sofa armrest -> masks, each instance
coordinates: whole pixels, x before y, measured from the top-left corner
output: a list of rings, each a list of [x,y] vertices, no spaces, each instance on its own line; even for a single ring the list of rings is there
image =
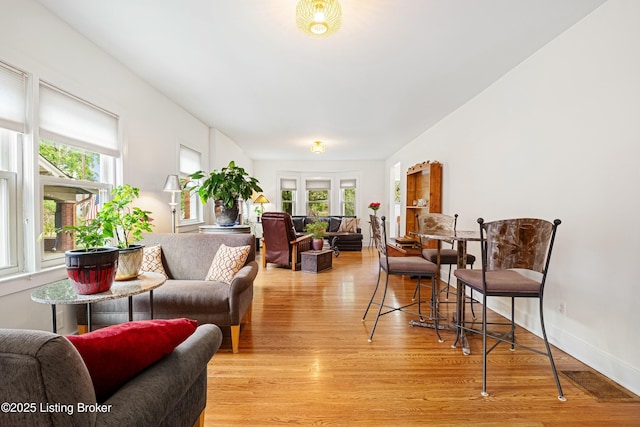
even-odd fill
[[[239,295],[252,285],[258,272],[258,266],[255,261],[251,261],[246,265],[239,270],[234,277],[230,285],[230,298],[233,298],[233,295]]]
[[[111,406],[110,412],[97,414],[96,425],[103,426],[125,426],[164,425],[163,421],[169,417],[176,406],[204,371],[206,376],[207,364],[218,349],[222,341],[222,331],[215,325],[206,324],[198,327],[194,333],[182,343],[170,354],[135,377],[121,388],[103,404]],[[197,409],[196,415],[204,409],[204,405]]]

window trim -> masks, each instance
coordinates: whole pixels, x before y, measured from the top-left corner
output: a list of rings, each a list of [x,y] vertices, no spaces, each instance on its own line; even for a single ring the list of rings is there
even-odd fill
[[[8,211],[7,225],[8,249],[8,259],[9,261],[7,266],[0,266],[0,276],[5,276],[19,272],[22,267],[20,257],[18,256],[19,246],[18,231],[19,227],[18,214],[18,191],[17,187],[18,179],[17,172],[0,170],[0,180],[6,180],[7,188],[7,202],[11,207]]]

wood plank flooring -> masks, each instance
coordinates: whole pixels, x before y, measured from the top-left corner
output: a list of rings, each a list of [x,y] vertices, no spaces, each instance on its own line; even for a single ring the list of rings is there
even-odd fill
[[[469,338],[472,354],[464,357],[460,348],[450,348],[455,334],[443,331],[444,343],[439,343],[433,330],[408,325],[413,316],[396,312],[380,319],[372,344],[367,341],[376,314],[370,311],[365,323],[361,319],[377,279],[377,253],[365,249],[361,252],[343,252],[333,260],[333,269],[318,274],[292,271],[270,265],[259,272],[255,285],[252,322],[242,328],[239,354],[232,354],[228,336],[208,366],[208,390],[205,426],[270,426],[274,425],[371,426],[481,425],[528,426],[640,426],[640,398],[608,401],[597,400],[562,374],[560,378],[567,401],[560,403],[547,358],[525,350],[511,351],[503,344],[490,355],[488,369],[488,398],[480,396],[482,366],[481,337],[475,334]],[[416,282],[408,277],[391,277],[389,302],[410,302]],[[586,366],[554,347],[554,357],[558,370],[590,370]],[[519,329],[519,341],[535,346],[543,346],[540,338]],[[449,317],[454,309],[443,304],[442,309]]]

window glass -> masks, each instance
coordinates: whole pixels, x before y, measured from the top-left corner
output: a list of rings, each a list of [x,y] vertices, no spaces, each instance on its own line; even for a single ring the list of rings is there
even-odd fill
[[[340,179],[340,185],[341,193],[340,191],[341,211],[342,215],[352,216],[356,216],[356,187],[357,183],[356,179]]]
[[[351,216],[356,216],[355,211],[356,189],[354,188],[342,188],[342,215]]]
[[[281,211],[288,213],[293,216],[295,211],[295,190],[281,190],[281,201],[282,199]]]
[[[22,135],[16,132],[0,128],[0,274],[5,275],[19,271],[21,267],[18,255],[19,251],[18,226],[22,211],[17,199],[19,174],[22,155],[21,147]]]
[[[199,202],[198,193],[189,189],[196,183],[190,183],[188,175],[201,169],[201,154],[180,144],[180,176],[179,176],[181,184],[184,187],[187,183],[187,188],[182,191],[180,201],[180,223],[184,224],[201,221],[202,217],[202,204]]]
[[[45,183],[42,187],[43,225],[42,239],[43,245],[43,260],[52,260],[64,257],[64,251],[76,248],[72,235],[59,231],[63,227],[69,225],[83,225],[95,218],[101,204],[108,195],[109,191],[106,187],[94,185],[87,182],[70,183],[62,180],[56,182]]]
[[[329,203],[329,196],[330,190],[307,190],[307,216],[328,216],[330,204]]]

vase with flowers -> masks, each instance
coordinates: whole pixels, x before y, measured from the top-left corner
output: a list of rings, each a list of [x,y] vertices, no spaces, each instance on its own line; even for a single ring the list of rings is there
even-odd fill
[[[371,202],[368,207],[369,209],[373,210],[374,214],[374,216],[377,216],[377,212],[380,207],[380,202]]]

